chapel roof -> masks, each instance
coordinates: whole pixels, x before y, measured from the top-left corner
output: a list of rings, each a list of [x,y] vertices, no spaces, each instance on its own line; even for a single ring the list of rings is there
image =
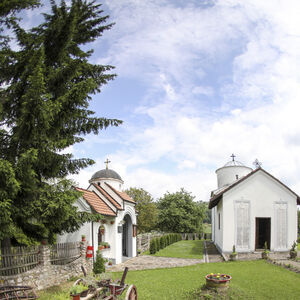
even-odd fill
[[[98,213],[102,215],[111,216],[116,216],[116,214],[100,197],[93,191],[91,191],[76,187],[75,189],[80,192],[83,192],[83,197],[92,208]]]
[[[217,190],[213,192],[212,193],[209,203],[209,209],[210,209],[216,206],[222,199],[223,194],[225,193],[245,180],[251,176],[259,171],[262,171],[287,189],[293,194],[297,197],[297,204],[300,205],[300,197],[288,187],[279,180],[269,173],[260,167],[258,168],[257,168],[248,174],[241,178],[236,181],[230,185],[225,188],[224,187]]]
[[[127,201],[135,204],[136,203],[126,192],[122,192],[118,191],[113,187],[109,184],[105,182],[105,184],[117,194],[125,201]]]
[[[93,174],[90,180],[105,178],[106,179],[115,179],[119,180],[123,182],[122,178],[121,177],[118,173],[111,169],[105,168],[107,169],[104,169],[100,170]]]
[[[96,184],[92,184],[104,197],[114,205],[117,209],[122,210],[122,208],[119,202],[114,199],[111,195],[100,186]]]

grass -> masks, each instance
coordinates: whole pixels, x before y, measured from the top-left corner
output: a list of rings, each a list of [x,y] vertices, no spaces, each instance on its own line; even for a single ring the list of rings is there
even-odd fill
[[[139,299],[147,300],[164,299],[198,299],[194,296],[205,282],[205,275],[212,272],[229,274],[233,277],[231,283],[228,298],[233,299],[295,299],[299,299],[300,291],[300,274],[295,273],[281,267],[260,260],[258,261],[232,262],[220,263],[200,264],[192,266],[179,268],[161,269],[138,271],[129,271],[127,275],[126,282],[137,286],[138,294]],[[119,277],[122,275],[115,273],[114,276]]]
[[[136,271],[129,271],[126,278],[126,283],[136,285],[138,292],[138,298],[143,300],[192,299],[253,299],[257,300],[270,299],[290,300],[299,299],[300,291],[300,275],[284,268],[268,263],[263,260],[252,261],[200,264],[187,267],[163,269]],[[229,291],[226,295],[218,294],[214,295],[212,293],[204,297],[200,298],[201,288],[205,282],[204,276],[210,272],[217,273],[223,273],[230,274],[232,278]],[[69,288],[74,282],[67,282],[59,286],[52,287],[46,290],[39,292],[40,300],[60,300],[69,298],[59,298],[59,295],[68,295]],[[113,273],[113,278],[121,278],[122,273]]]
[[[37,291],[37,293],[39,297],[38,299],[41,300],[50,300],[48,299],[55,300],[70,299],[70,295],[69,290],[75,281],[76,280],[72,281],[65,282],[58,286],[53,286],[44,290],[40,291]]]
[[[183,240],[178,242],[177,242],[166,247],[166,248],[162,249],[154,254],[154,256],[170,257],[179,258],[203,259],[203,241],[199,240]],[[147,251],[142,254],[145,254],[150,255],[149,251]]]

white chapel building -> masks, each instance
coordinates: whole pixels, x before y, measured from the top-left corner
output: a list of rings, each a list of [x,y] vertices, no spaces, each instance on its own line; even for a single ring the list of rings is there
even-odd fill
[[[106,168],[95,173],[89,181],[90,185],[87,189],[75,188],[83,194],[75,204],[79,211],[101,214],[101,220],[98,222],[85,223],[79,230],[73,233],[67,233],[58,237],[58,243],[81,241],[81,236],[85,234],[88,245],[93,246],[95,259],[96,255],[96,251],[100,248],[101,242],[107,242],[110,247],[101,250],[103,257],[109,259],[115,264],[120,263],[128,258],[136,256],[137,251],[136,247],[137,221],[134,200],[130,197],[122,190],[124,182],[118,173],[113,170],[108,168],[108,160]]]
[[[284,184],[266,171],[257,163],[257,168],[253,170],[234,159],[234,154],[231,160],[222,167],[216,170],[218,185],[218,189],[212,191],[209,206],[212,211],[212,239],[219,251],[225,254],[231,253],[235,244],[236,251],[242,253],[253,252],[264,247],[265,241],[271,251],[278,252],[288,251],[297,239],[297,207],[300,203],[300,197]]]

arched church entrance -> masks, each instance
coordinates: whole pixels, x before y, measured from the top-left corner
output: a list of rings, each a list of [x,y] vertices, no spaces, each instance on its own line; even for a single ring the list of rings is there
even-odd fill
[[[132,257],[132,247],[133,229],[131,217],[127,214],[126,214],[123,220],[124,221],[123,225],[122,244],[122,255],[126,257]]]

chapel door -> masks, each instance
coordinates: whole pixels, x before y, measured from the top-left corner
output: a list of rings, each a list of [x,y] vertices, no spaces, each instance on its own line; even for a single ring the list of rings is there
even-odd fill
[[[267,242],[267,246],[269,250],[270,249],[271,229],[271,218],[256,218],[256,239],[255,248],[258,249],[263,249],[264,247],[265,242]]]

